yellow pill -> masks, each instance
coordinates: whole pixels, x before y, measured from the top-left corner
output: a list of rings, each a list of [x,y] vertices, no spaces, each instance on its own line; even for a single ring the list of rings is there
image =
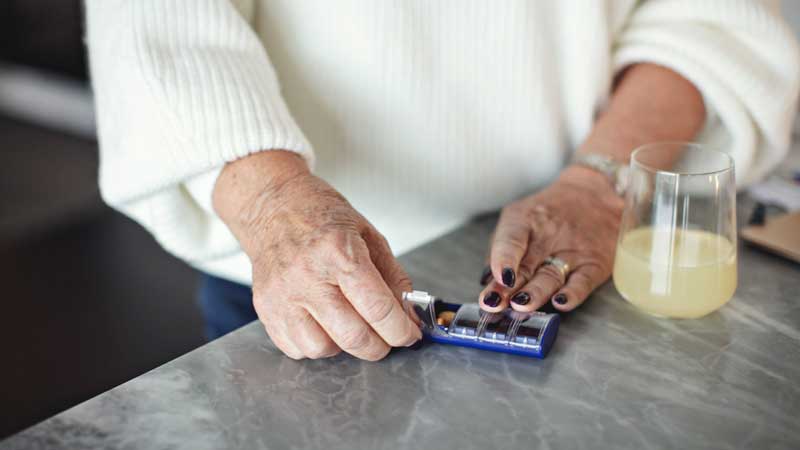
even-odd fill
[[[442,311],[437,316],[437,324],[443,326],[449,326],[452,322],[455,316],[455,312],[451,311]]]

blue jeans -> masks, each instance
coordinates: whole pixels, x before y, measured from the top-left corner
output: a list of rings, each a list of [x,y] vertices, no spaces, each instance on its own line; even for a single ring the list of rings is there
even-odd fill
[[[198,295],[198,302],[201,307],[205,321],[205,332],[207,340],[213,340],[257,319],[256,313],[252,304],[252,291],[250,286],[243,285],[207,274],[201,274],[201,280]]]

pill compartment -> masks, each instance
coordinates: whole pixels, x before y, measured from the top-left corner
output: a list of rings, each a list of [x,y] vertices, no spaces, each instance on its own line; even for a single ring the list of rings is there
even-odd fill
[[[484,328],[478,339],[489,342],[504,343],[508,341],[509,334],[512,330],[513,322],[512,318],[504,314],[492,314],[487,320]]]
[[[560,317],[556,314],[547,314],[539,312],[521,313],[510,308],[500,313],[488,313],[480,309],[477,303],[460,304],[447,302],[420,291],[404,294],[403,300],[412,302],[418,315],[423,320],[422,331],[429,338],[435,342],[543,358],[548,352],[556,338]]]
[[[448,332],[449,335],[470,339],[476,339],[479,325],[481,320],[481,311],[476,304],[471,305],[458,305],[459,307],[453,320],[449,327]]]
[[[442,299],[436,299],[432,306],[433,322],[440,331],[448,331],[453,327],[457,317],[457,315],[461,305],[444,302]]]
[[[510,342],[511,345],[522,346],[530,346],[539,344],[543,328],[547,326],[548,319],[547,314],[541,313],[534,313],[519,324],[514,337]]]

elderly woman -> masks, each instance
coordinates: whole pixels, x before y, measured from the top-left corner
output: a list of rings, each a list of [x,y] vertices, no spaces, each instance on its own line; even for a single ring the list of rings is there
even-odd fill
[[[622,202],[614,172],[638,145],[654,141],[695,139],[732,153],[743,185],[770,171],[786,153],[798,89],[798,51],[792,35],[781,20],[775,1],[671,0],[458,1],[88,0],[88,43],[99,119],[102,194],[107,201],[145,226],[166,249],[206,274],[201,298],[212,338],[258,317],[275,344],[291,358],[323,358],[344,351],[369,361],[383,358],[392,346],[407,346],[420,339],[419,329],[398,298],[412,283],[394,256],[460,226],[476,214],[503,209],[489,248],[479,301],[485,310],[533,310],[550,301],[560,312],[575,309],[610,276]]]

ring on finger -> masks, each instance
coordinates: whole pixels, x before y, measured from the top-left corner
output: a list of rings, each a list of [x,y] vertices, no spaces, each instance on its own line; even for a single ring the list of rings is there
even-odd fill
[[[550,265],[555,267],[560,273],[562,277],[562,283],[566,282],[567,277],[570,271],[570,267],[568,263],[562,259],[554,256],[548,256],[544,261],[541,266]]]

